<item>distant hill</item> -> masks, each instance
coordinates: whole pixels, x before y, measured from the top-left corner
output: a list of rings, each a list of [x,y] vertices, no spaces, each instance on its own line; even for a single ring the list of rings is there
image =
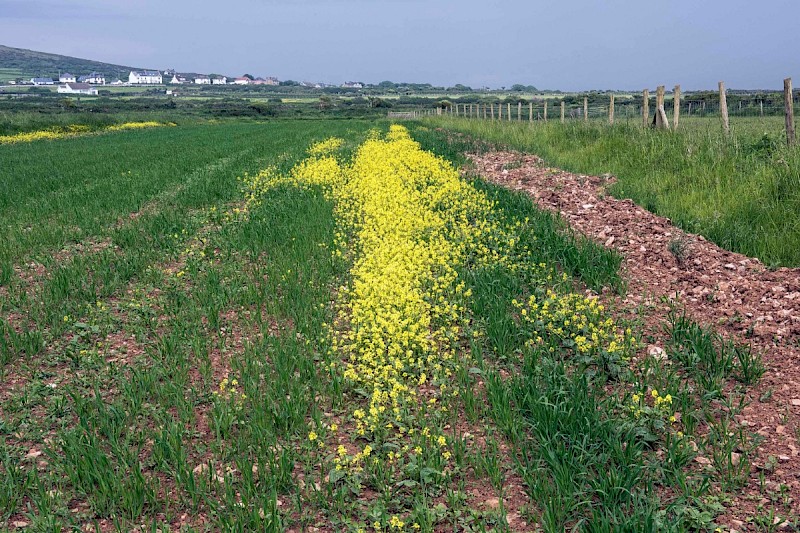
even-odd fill
[[[106,63],[84,59],[0,45],[0,82],[14,79],[18,77],[26,78],[37,77],[52,77],[57,79],[58,74],[68,72],[76,76],[86,75],[92,72],[99,72],[105,75],[109,81],[116,78],[127,80],[129,72],[138,68]]]

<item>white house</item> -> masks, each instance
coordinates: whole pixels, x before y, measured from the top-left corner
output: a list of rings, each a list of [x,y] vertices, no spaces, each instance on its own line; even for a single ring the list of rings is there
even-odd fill
[[[197,84],[211,84],[211,80],[209,76],[205,75],[197,75],[194,79],[194,83]]]
[[[31,84],[36,85],[54,85],[55,83],[53,79],[51,78],[32,78],[30,82]]]
[[[240,77],[235,79],[233,83],[237,85],[246,85],[250,84],[250,79],[246,77]]]
[[[131,71],[129,75],[129,83],[134,84],[162,84],[162,74],[158,71],[153,71],[145,70],[143,71]]]
[[[77,80],[82,83],[86,83],[98,85],[106,85],[106,79],[104,75],[97,72],[93,72],[87,75],[82,76]]]
[[[67,83],[63,85],[59,85],[57,91],[58,93],[69,94],[98,95],[97,89],[88,84],[84,83]]]
[[[279,80],[275,77],[267,77],[265,81],[266,81],[266,85],[272,85],[276,86],[280,84]]]
[[[223,76],[216,76],[212,78],[211,79],[211,83],[214,85],[223,85],[227,84],[227,77]]]
[[[76,77],[73,75],[69,73],[59,74],[59,82],[62,83],[72,83],[76,82]]]
[[[185,76],[187,75],[175,73],[172,77],[171,81],[169,82],[172,84],[182,84],[189,83],[190,80]]]
[[[361,82],[357,82],[347,81],[349,82],[345,82],[342,86],[344,88],[355,88],[359,89],[363,88],[363,84]]]

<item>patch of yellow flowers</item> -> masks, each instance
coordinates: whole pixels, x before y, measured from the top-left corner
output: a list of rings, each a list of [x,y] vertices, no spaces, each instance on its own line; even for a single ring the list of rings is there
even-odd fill
[[[486,195],[462,179],[451,164],[422,149],[404,127],[393,125],[383,139],[374,131],[346,163],[335,154],[344,143],[335,137],[310,146],[307,158],[296,165],[287,176],[270,169],[243,178],[247,206],[258,205],[266,192],[275,186],[320,187],[334,203],[338,224],[334,256],[347,255],[353,259],[349,283],[339,288],[340,300],[335,324],[329,327],[333,352],[343,359],[332,364],[366,399],[366,403],[352,412],[357,437],[370,443],[352,456],[342,445],[332,457],[336,470],[360,471],[368,459],[389,465],[433,449],[445,463],[451,457],[446,438],[432,429],[432,420],[446,411],[448,402],[437,401],[459,393],[451,378],[466,357],[458,351],[467,317],[466,304],[472,294],[458,274],[462,269],[501,264],[513,271],[525,270],[546,285],[556,275],[551,268],[528,260],[531,254],[518,241],[524,223],[500,224],[497,206]],[[607,317],[596,299],[574,294],[561,295],[544,289],[524,303],[515,302],[533,344],[545,337],[561,339],[579,354],[622,354],[630,342]],[[400,530],[404,525],[399,518],[389,527]],[[380,444],[395,441],[387,453]]]
[[[621,333],[614,321],[606,315],[604,307],[596,298],[575,293],[559,294],[548,287],[541,296],[531,295],[526,302],[512,301],[512,305],[516,307],[524,327],[529,335],[528,345],[532,346],[544,343],[550,344],[550,350],[555,351],[554,343],[570,349],[579,355],[595,360],[602,358],[618,360],[626,360],[630,346],[636,342],[629,329]]]
[[[90,126],[76,124],[63,127],[56,127],[49,129],[22,133],[11,135],[0,136],[0,144],[12,144],[30,142],[41,140],[51,140],[67,138],[92,133]],[[147,121],[143,122],[128,122],[115,125],[109,126],[99,131],[107,131],[111,132],[134,129],[139,129],[166,126],[175,126],[175,123],[161,123],[153,121]]]

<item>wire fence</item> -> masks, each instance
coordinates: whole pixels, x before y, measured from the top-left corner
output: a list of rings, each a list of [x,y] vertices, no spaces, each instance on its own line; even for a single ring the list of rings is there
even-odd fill
[[[639,120],[643,125],[666,129],[677,128],[680,119],[717,117],[721,120],[723,129],[728,132],[730,128],[729,117],[785,117],[786,141],[791,145],[795,143],[795,131],[794,110],[800,99],[800,95],[792,89],[791,77],[784,80],[784,91],[751,93],[726,90],[722,81],[717,92],[698,92],[681,94],[680,86],[676,86],[670,94],[666,94],[664,86],[659,86],[653,95],[646,89],[641,96],[609,94],[566,95],[562,98],[523,99],[510,97],[503,100],[487,99],[465,102],[442,100],[435,108],[405,113],[403,118],[414,118],[430,115],[448,115],[465,118],[516,121],[566,121],[603,119],[614,125],[615,121],[629,122]],[[390,117],[399,118],[400,113],[390,113]]]

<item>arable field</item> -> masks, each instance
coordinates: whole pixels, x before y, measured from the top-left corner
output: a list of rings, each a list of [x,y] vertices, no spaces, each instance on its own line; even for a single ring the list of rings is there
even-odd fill
[[[737,117],[732,120],[730,137],[723,135],[720,118],[682,118],[678,132],[660,132],[642,128],[638,116],[627,121],[622,120],[612,127],[600,120],[588,122],[570,121],[563,125],[556,120],[535,123],[437,118],[437,124],[499,146],[537,154],[552,166],[591,175],[613,174],[618,181],[608,191],[615,196],[629,198],[651,211],[668,217],[685,230],[700,234],[724,248],[756,257],[769,266],[800,266],[800,148],[787,149],[782,117]]]
[[[619,254],[574,233],[558,216],[537,208],[529,197],[460,173],[455,165],[464,156],[423,128],[407,128],[382,121],[276,121],[154,127],[0,146],[0,519],[8,530],[163,531],[714,531],[732,496],[751,480],[751,456],[759,441],[735,422],[764,369],[759,353],[692,321],[676,307],[666,327],[665,356],[647,351],[645,324],[616,308],[615,297],[626,294]],[[747,524],[755,528],[792,521],[791,505],[777,500],[752,512]]]

